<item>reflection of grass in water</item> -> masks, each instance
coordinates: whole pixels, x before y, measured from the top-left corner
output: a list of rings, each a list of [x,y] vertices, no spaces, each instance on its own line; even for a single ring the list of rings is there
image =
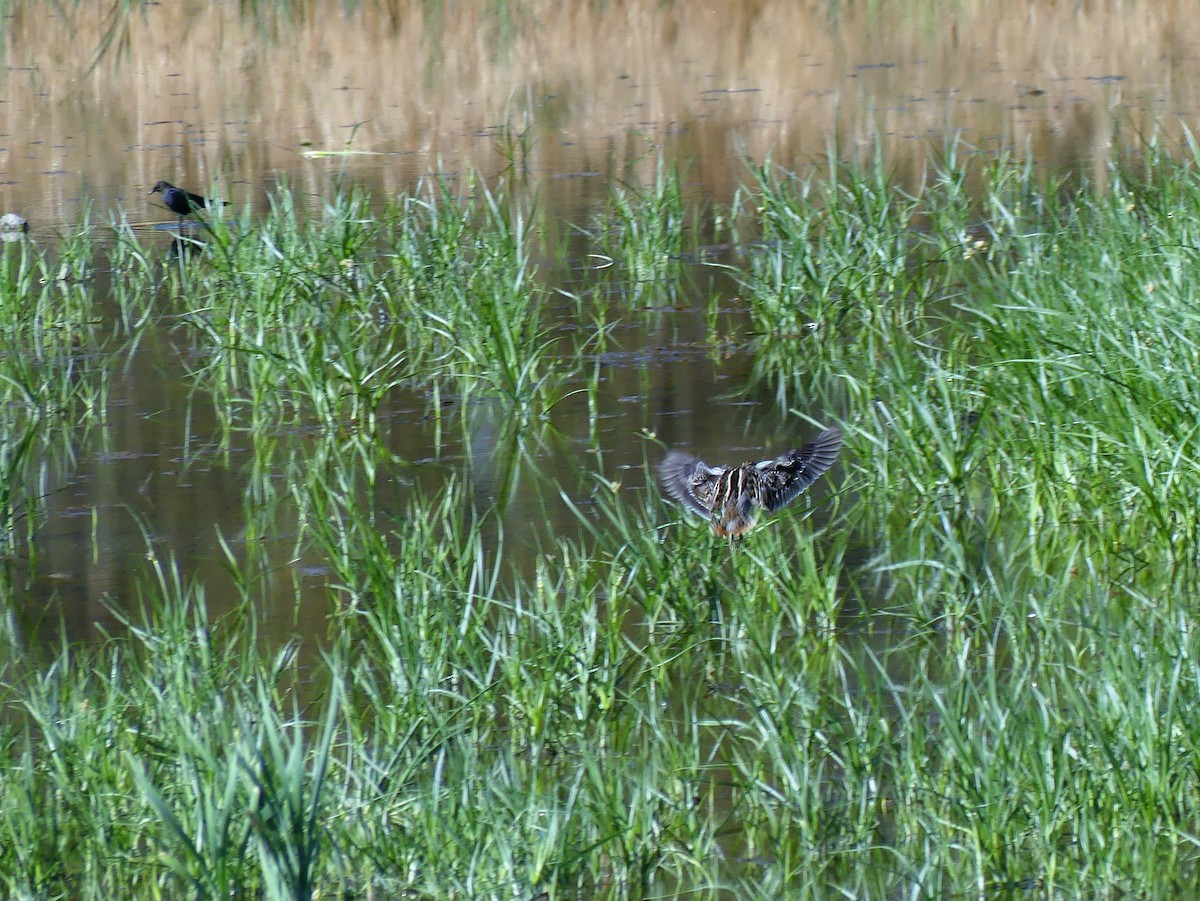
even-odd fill
[[[208,620],[202,588],[160,561],[127,633],[98,647],[65,651],[34,676],[5,669],[0,874],[10,895],[70,895],[195,894],[636,897],[712,889],[734,895],[944,896],[1040,886],[1046,894],[1083,895],[1099,884],[1146,895],[1179,895],[1195,881],[1187,837],[1200,809],[1197,647],[1195,531],[1196,313],[1190,282],[1200,190],[1185,169],[1157,160],[1140,178],[1117,172],[1110,190],[1047,195],[1024,172],[998,164],[979,230],[950,184],[898,198],[870,173],[850,172],[805,194],[788,181],[757,181],[764,235],[743,267],[744,298],[762,351],[757,375],[785,407],[840,421],[848,439],[838,466],[799,504],[732,546],[625,474],[599,473],[589,492],[568,495],[578,528],[543,537],[530,573],[514,572],[509,553],[528,531],[468,489],[470,472],[406,493],[395,511],[372,506],[373,466],[383,468],[370,392],[421,379],[484,394],[511,415],[496,442],[518,448],[556,394],[515,390],[506,371],[545,342],[521,227],[496,195],[475,207],[434,193],[375,219],[346,198],[310,228],[287,218],[216,233],[206,253],[167,269],[165,310],[129,298],[158,327],[178,311],[199,363],[192,377],[257,442],[289,445],[261,468],[294,503],[298,549],[329,566],[331,624],[317,665],[255,640],[254,580],[228,563],[249,602],[221,624]],[[313,419],[320,429],[280,430],[288,417]],[[590,324],[592,312],[580,301],[565,310]]]
[[[988,145],[999,134],[1013,150],[1068,164],[1106,159],[1115,145],[1133,149],[1129,137],[1159,129],[1182,142],[1174,114],[1155,97],[1129,96],[1131,85],[1171,83],[1171,97],[1186,100],[1200,92],[1195,72],[1159,48],[1200,43],[1200,23],[1182,0],[1100,5],[1082,12],[1070,3],[1040,3],[1032,30],[1028,10],[981,3],[838,4],[789,2],[724,3],[700,16],[683,4],[647,0],[611,3],[456,4],[448,17],[440,4],[404,0],[347,4],[335,10],[311,3],[168,4],[27,2],[7,4],[4,50],[12,71],[47,75],[7,79],[11,108],[14,141],[40,141],[64,155],[61,169],[87,172],[93,185],[150,185],[176,164],[174,146],[184,143],[189,180],[198,188],[246,147],[256,148],[255,163],[235,175],[253,182],[261,172],[298,172],[296,150],[342,151],[346,135],[319,123],[360,123],[353,150],[414,153],[418,172],[436,164],[493,170],[498,159],[478,136],[509,117],[534,123],[536,172],[560,174],[586,168],[622,175],[645,146],[629,132],[678,147],[700,184],[730,186],[730,148],[741,142],[753,160],[772,158],[800,167],[818,157],[832,133],[855,149],[881,146],[906,180],[918,181],[930,155],[920,136],[948,121]],[[34,192],[44,185],[45,158],[36,154],[13,154],[6,178]],[[1132,131],[1113,134],[1108,115],[1118,90],[1131,107]],[[242,74],[235,87],[212,77],[214,60],[232,61]],[[390,189],[408,166],[371,167]],[[125,154],[131,135],[139,135],[145,154]],[[1116,85],[1087,76],[1102,73],[1129,79]],[[321,178],[321,166],[302,164],[306,177]],[[33,208],[32,195],[17,188],[12,196]],[[75,102],[80,89],[94,91],[86,105]],[[192,128],[205,129],[203,144],[192,142]],[[60,202],[52,191],[35,206]],[[121,114],[96,117],[96,108]]]

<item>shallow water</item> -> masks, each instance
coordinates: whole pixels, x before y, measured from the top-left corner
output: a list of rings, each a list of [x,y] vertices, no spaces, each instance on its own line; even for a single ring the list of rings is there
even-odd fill
[[[373,2],[346,16],[313,3],[286,13],[226,3],[149,4],[135,13],[76,11],[35,3],[19,6],[5,24],[1,204],[23,212],[43,233],[73,222],[84,203],[101,212],[120,210],[133,221],[162,221],[146,194],[159,178],[256,206],[281,182],[312,201],[341,176],[388,194],[406,190],[424,172],[473,168],[492,174],[514,164],[536,180],[552,219],[577,217],[605,198],[608,178],[651,178],[659,150],[686,162],[696,192],[720,203],[746,175],[740,161],[772,159],[793,170],[820,163],[831,145],[843,156],[871,157],[878,149],[899,179],[915,178],[956,134],[969,146],[1030,156],[1046,166],[1100,172],[1115,152],[1158,130],[1171,142],[1193,115],[1200,73],[1195,15],[1185,4],[1038,2],[1013,11],[982,3],[922,2],[858,13],[824,2],[687,4],[525,4],[504,15],[487,4],[456,5],[453,16],[421,4]]]
[[[573,232],[604,207],[615,182],[652,183],[660,155],[683,161],[691,200],[727,205],[753,163],[769,159],[799,172],[821,166],[830,150],[844,158],[881,158],[899,183],[916,184],[956,141],[995,154],[1027,156],[1041,167],[1102,178],[1110,159],[1135,155],[1141,136],[1179,144],[1200,90],[1200,26],[1182,3],[1035,3],[1016,11],[984,3],[917,3],[900,11],[836,12],[833,4],[778,2],[711,4],[530,4],[503,18],[483,4],[440,15],[418,4],[376,3],[347,14],[309,6],[286,15],[232,4],[157,4],[111,18],[39,4],[20,7],[6,21],[0,207],[29,217],[32,241],[50,243],[90,209],[94,218],[123,217],[170,247],[174,217],[147,193],[161,177],[263,213],[268,193],[283,185],[313,207],[339,184],[360,184],[379,197],[407,191],[435,171],[517,175],[536,193],[546,218],[545,247],[568,247],[571,259],[538,261],[544,279],[567,288],[587,249]],[[216,609],[234,601],[217,535],[238,555],[247,554],[243,447],[221,448],[211,408],[189,401],[183,366],[169,332],[147,334],[134,353],[109,361],[111,384],[104,424],[44,464],[41,490],[48,515],[17,581],[29,581],[22,618],[30,632],[51,639],[62,621],[74,639],[111,625],[108,600],[131,604],[149,540],[205,583]],[[583,398],[563,403],[554,416],[565,442],[537,462],[543,473],[584,497],[590,471],[641,484],[644,463],[675,444],[720,461],[776,453],[813,432],[751,383],[752,359],[735,344],[717,360],[701,342],[706,293],[717,292],[730,322],[738,315],[733,289],[697,267],[695,310],[653,310],[628,318],[598,362],[603,372],[597,455]],[[499,440],[500,426],[484,407],[471,412],[471,446],[436,444],[423,397],[395,398],[386,412],[392,451],[413,464],[385,487],[382,507],[402,510],[404,491],[466,469],[482,502],[506,494],[506,522],[549,517],[550,530],[569,524],[530,491],[531,476]],[[267,589],[266,631],[323,633],[328,604],[321,561],[295,558],[287,533],[257,541],[278,576]],[[311,599],[294,611],[295,578]]]

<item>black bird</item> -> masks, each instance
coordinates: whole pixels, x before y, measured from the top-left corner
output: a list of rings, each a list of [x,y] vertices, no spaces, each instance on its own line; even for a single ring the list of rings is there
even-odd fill
[[[659,474],[667,493],[693,511],[709,519],[713,530],[720,536],[738,537],[749,531],[755,523],[752,512],[756,505],[771,514],[786,505],[814,483],[834,462],[843,440],[839,429],[833,428],[821,433],[814,441],[771,460],[756,462],[750,461],[735,467],[711,467],[697,459],[677,451],[670,453],[659,467]]]
[[[159,180],[149,194],[161,193],[164,204],[182,218],[197,210],[201,210],[211,206],[223,206],[227,204],[222,201],[211,201],[201,196],[177,187],[164,180]]]

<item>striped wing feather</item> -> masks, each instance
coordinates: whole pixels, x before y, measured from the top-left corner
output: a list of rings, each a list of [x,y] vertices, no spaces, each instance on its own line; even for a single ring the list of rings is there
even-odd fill
[[[810,486],[831,467],[842,444],[842,435],[839,429],[833,428],[823,432],[813,441],[796,450],[791,450],[773,460],[757,463],[760,477],[758,503],[769,512],[774,512],[789,503]]]
[[[675,450],[669,454],[659,466],[659,475],[668,494],[695,512],[707,518],[711,515],[713,500],[721,475],[727,470],[723,467],[713,468],[693,457]]]

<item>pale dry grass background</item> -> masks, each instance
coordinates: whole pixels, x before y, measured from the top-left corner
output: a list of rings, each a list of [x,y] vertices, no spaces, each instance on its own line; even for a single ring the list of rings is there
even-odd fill
[[[502,20],[491,3],[460,2],[429,11],[424,3],[369,1],[350,15],[333,3],[311,3],[287,19],[274,12],[256,20],[230,3],[163,2],[122,17],[89,2],[66,16],[40,1],[19,5],[4,30],[7,76],[3,86],[2,204],[69,220],[81,194],[105,208],[124,202],[134,217],[150,212],[143,192],[162,176],[202,189],[221,176],[236,201],[254,197],[282,173],[301,191],[320,192],[343,161],[303,159],[301,150],[345,148],[402,154],[351,161],[352,171],[379,189],[397,192],[434,167],[500,169],[495,130],[504,124],[529,131],[534,175],[582,172],[649,176],[660,144],[692,163],[689,176],[718,201],[744,176],[738,154],[799,167],[822,157],[834,136],[847,153],[871,153],[878,142],[901,177],[912,177],[952,131],[991,150],[1010,147],[1056,165],[1080,162],[1097,171],[1114,149],[1113,113],[1144,132],[1160,125],[1171,138],[1195,121],[1200,20],[1184,2],[908,2],[842,10],[828,0],[691,3],[628,0],[598,4],[537,1],[514,4]],[[96,51],[110,30],[115,39],[97,63]]]

